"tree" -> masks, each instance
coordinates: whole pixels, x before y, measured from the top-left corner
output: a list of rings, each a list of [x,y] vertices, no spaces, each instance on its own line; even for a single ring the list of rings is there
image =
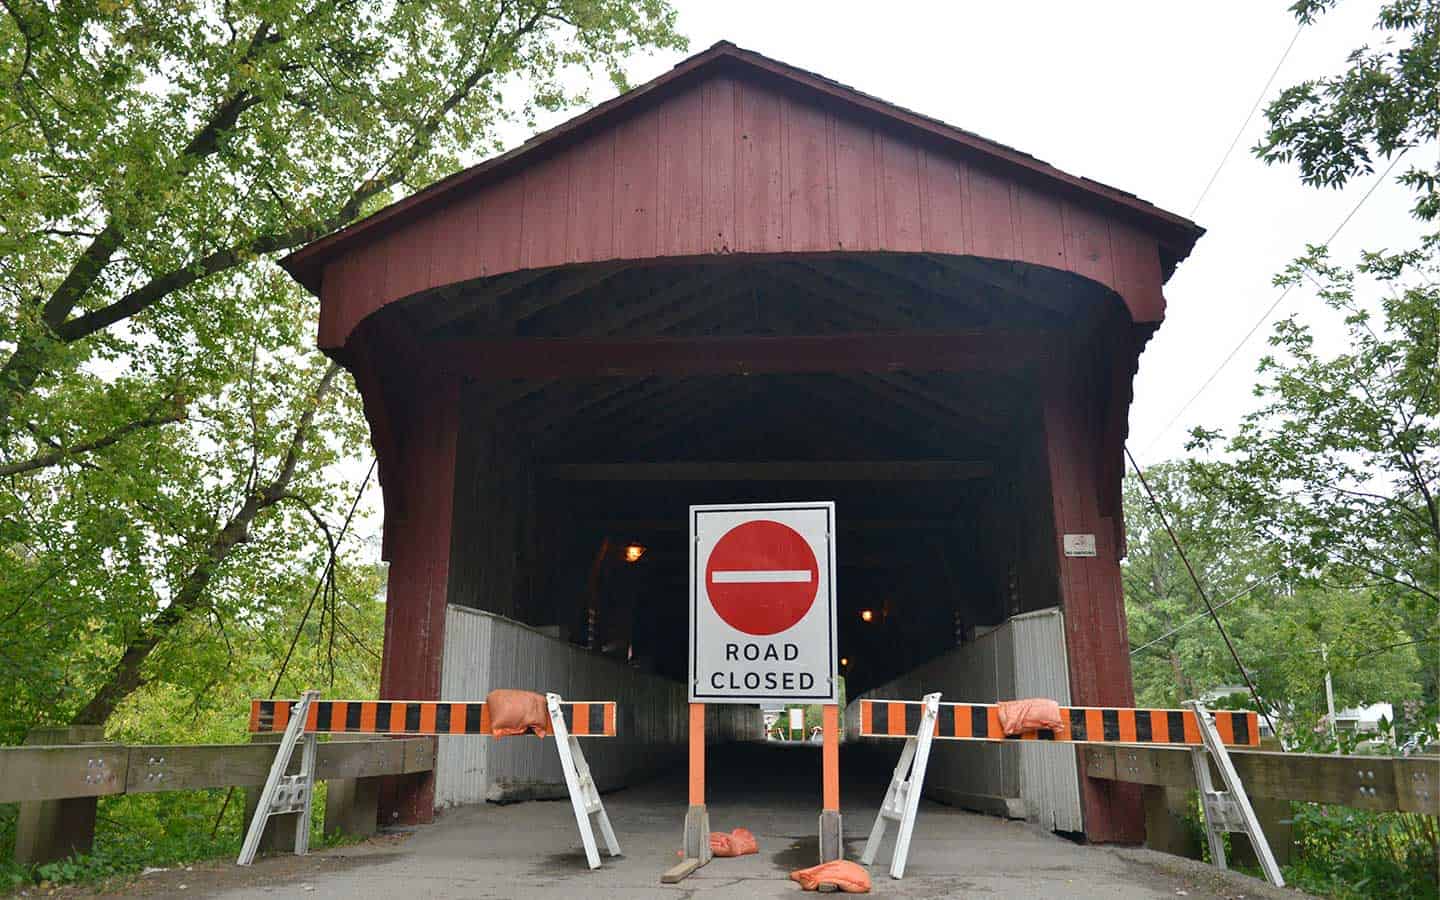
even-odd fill
[[[171,339],[194,338],[194,316],[243,316],[243,297],[217,277],[330,232],[391,197],[392,189],[419,187],[454,168],[457,154],[494,145],[497,122],[568,102],[562,79],[573,66],[604,66],[619,81],[619,63],[638,46],[678,46],[672,12],[662,0],[507,0],[419,3],[283,0],[187,4],[108,2],[58,5],[8,0],[0,24],[0,61],[9,89],[0,93],[0,195],[4,198],[0,288],[9,321],[0,343],[13,348],[0,368],[0,436],[27,416],[23,404],[108,346],[127,345],[125,330],[166,331]],[[514,86],[524,99],[507,106],[501,88]]]
[[[1240,657],[1277,726],[1292,739],[1309,739],[1326,710],[1325,672],[1330,671],[1339,708],[1388,700],[1400,707],[1421,700],[1423,665],[1399,607],[1367,591],[1306,578],[1285,562],[1282,546],[1266,542],[1255,532],[1249,511],[1236,510],[1216,487],[1231,476],[1226,463],[1190,461],[1153,466],[1145,475]],[[1159,512],[1132,478],[1124,486],[1130,549],[1123,570],[1137,703],[1168,708],[1221,686],[1243,683],[1236,666],[1160,520]],[[1253,709],[1256,702],[1241,688],[1238,704]]]
[[[1137,697],[1143,705],[1173,707],[1218,685],[1240,683],[1240,676],[1162,522],[1160,514],[1135,478],[1127,478],[1123,485],[1128,552],[1122,570],[1130,643],[1135,650],[1133,669]],[[1205,490],[1213,477],[1211,463],[1175,462],[1150,467],[1145,475],[1190,562],[1228,629],[1244,631],[1244,625],[1267,612],[1281,592],[1274,576],[1278,565],[1269,549],[1252,538],[1246,521],[1228,511],[1218,497]]]
[[[1363,46],[1349,54],[1349,67],[1337,76],[1305,81],[1286,89],[1265,109],[1269,127],[1254,152],[1268,164],[1296,162],[1303,182],[1318,187],[1342,187],[1356,176],[1372,172],[1377,157],[1388,159],[1413,148],[1433,144],[1440,131],[1440,3],[1435,0],[1393,0],[1380,8],[1375,28],[1385,36],[1379,48]],[[1440,212],[1440,160],[1428,169],[1411,166],[1399,178],[1417,194],[1413,211],[1418,220],[1433,221]],[[1308,25],[1337,4],[1339,0],[1298,0],[1291,8],[1299,21]]]
[[[1354,619],[1355,630],[1374,625],[1372,648],[1355,648],[1357,654],[1379,654],[1410,647],[1433,661],[1440,638],[1440,278],[1440,234],[1431,232],[1415,248],[1364,252],[1353,267],[1334,264],[1325,247],[1312,247],[1275,279],[1282,286],[1314,285],[1322,306],[1343,323],[1348,345],[1336,353],[1320,350],[1312,326],[1314,309],[1276,324],[1255,391],[1262,404],[1230,435],[1196,428],[1190,448],[1223,451],[1226,461],[1209,488],[1235,514],[1247,520],[1257,540],[1278,549],[1292,586],[1341,592],[1369,603],[1371,615]],[[1269,163],[1296,163],[1303,182],[1335,188],[1372,169],[1376,161],[1415,151],[1410,158],[1433,158],[1440,130],[1440,1],[1394,0],[1381,8],[1376,27],[1386,38],[1378,50],[1363,46],[1350,54],[1344,73],[1287,88],[1266,110],[1270,128],[1254,152]],[[1440,216],[1440,170],[1412,167],[1398,177],[1417,195],[1412,213],[1423,223]],[[1291,8],[1306,23],[1335,5],[1335,0],[1302,0]],[[1422,670],[1425,699],[1433,706],[1437,700],[1436,673],[1432,665]],[[1408,638],[1397,641],[1386,630],[1398,622]]]
[[[497,147],[497,127],[578,99],[562,87],[576,70],[603,68],[619,80],[620,65],[635,48],[681,45],[664,0],[503,0],[406,4],[320,0],[156,4],[123,0],[61,5],[5,0],[0,22],[0,298],[0,689],[14,700],[0,724],[11,738],[28,723],[110,720],[136,692],[170,684],[196,697],[237,665],[236,639],[287,618],[306,601],[332,550],[340,553],[336,582],[351,585],[359,559],[334,543],[355,486],[346,468],[365,446],[365,427],[349,380],[313,349],[316,307],[272,259],[454,169],[460,155]]]

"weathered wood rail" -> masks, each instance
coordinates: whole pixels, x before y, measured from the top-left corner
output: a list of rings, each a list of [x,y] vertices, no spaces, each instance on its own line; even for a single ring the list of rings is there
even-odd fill
[[[1270,799],[1334,804],[1375,811],[1396,811],[1440,815],[1440,760],[1435,757],[1385,757],[1290,753],[1230,749],[1230,755],[1248,794]],[[1092,746],[1083,752],[1088,777],[1162,787],[1191,789],[1196,785],[1188,750],[1181,748]]]
[[[1291,801],[1331,804],[1372,811],[1440,815],[1440,757],[1384,757],[1289,753],[1231,749],[1229,753],[1276,858],[1283,864],[1289,861],[1294,844]],[[1189,807],[1196,786],[1193,767],[1186,748],[1091,746],[1082,751],[1087,776],[1144,786],[1147,847],[1197,859],[1202,856],[1199,838],[1183,820],[1197,811]],[[1232,846],[1238,863],[1256,866],[1253,849],[1242,835],[1235,835]],[[1212,763],[1212,776],[1220,778]]]
[[[214,788],[262,786],[275,756],[274,745],[258,743],[229,745],[115,745],[31,746],[0,748],[0,803],[10,803]],[[356,779],[426,772],[433,768],[434,740],[430,738],[324,742],[319,745],[317,779]]]
[[[96,743],[0,748],[0,803],[22,803],[15,857],[22,862],[44,862],[89,849],[93,841],[94,805],[101,796],[219,788],[257,788],[263,785],[276,752],[271,743],[211,745],[127,745]],[[337,740],[320,743],[317,761],[317,780],[330,782],[325,813],[326,831],[373,834],[380,777],[418,775],[434,769],[435,743],[433,738],[379,739]],[[276,848],[284,840],[278,836],[267,848]]]

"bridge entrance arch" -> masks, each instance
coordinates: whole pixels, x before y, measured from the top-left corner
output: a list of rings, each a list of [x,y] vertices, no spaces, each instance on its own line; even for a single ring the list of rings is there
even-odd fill
[[[453,176],[285,259],[286,269],[321,299],[320,346],[354,374],[371,428],[385,500],[384,555],[390,565],[381,696],[432,700],[486,678],[547,680],[534,686],[570,694],[564,678],[598,679],[629,693],[614,760],[591,760],[599,781],[633,778],[685,734],[685,618],[685,509],[694,504],[834,499],[840,525],[839,647],[850,696],[891,681],[1027,612],[1063,609],[1065,671],[1074,705],[1133,706],[1119,563],[1124,547],[1120,505],[1121,454],[1137,357],[1164,314],[1163,283],[1202,232],[1192,223],[1124,193],[780,62],[722,43],[510,152]],[[398,782],[383,803],[385,821],[429,821],[437,804],[484,796],[514,761],[441,750],[437,781]],[[1140,841],[1144,824],[1138,789],[1077,774],[1085,835],[1095,841]],[[716,738],[760,734],[759,711],[738,710],[712,724]],[[520,772],[506,790],[545,779]]]

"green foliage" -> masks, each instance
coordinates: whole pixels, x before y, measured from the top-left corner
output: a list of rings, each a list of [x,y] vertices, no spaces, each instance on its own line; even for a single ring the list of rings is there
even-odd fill
[[[1381,7],[1375,26],[1382,39],[1377,47],[1363,46],[1350,53],[1347,70],[1333,77],[1309,80],[1285,89],[1265,110],[1270,126],[1254,152],[1267,163],[1296,162],[1305,184],[1340,188],[1357,175],[1372,172],[1377,158],[1389,159],[1412,148],[1432,143],[1440,132],[1440,3],[1435,0],[1392,0]],[[1399,177],[1416,195],[1414,214],[1424,221],[1434,220],[1440,213],[1440,162],[1427,169],[1413,165]],[[1299,0],[1291,8],[1302,22],[1309,23],[1337,4],[1338,0]]]
[[[349,380],[313,349],[316,302],[275,266],[273,258],[454,170],[461,157],[495,150],[500,126],[580,99],[565,87],[587,69],[614,72],[637,49],[683,45],[664,0],[490,0],[396,4],[385,0],[60,4],[15,0],[0,10],[0,339],[0,693],[0,742],[16,741],[32,725],[122,719],[121,733],[133,727],[125,705],[136,691],[170,692],[169,701],[201,721],[230,685],[250,694],[267,688],[284,650],[270,646],[297,620],[332,549],[339,551],[333,584],[304,637],[341,647],[335,666],[350,665],[350,636],[374,592],[363,549],[335,543],[366,445],[365,424]]]
[[[1227,465],[1194,461],[1153,466],[1146,475],[1250,675],[1287,742],[1298,749],[1317,749],[1328,729],[1316,730],[1325,711],[1324,677],[1330,670],[1337,708],[1388,700],[1402,710],[1400,732],[1424,727],[1427,711],[1433,716],[1433,700],[1427,705],[1423,684],[1430,666],[1408,629],[1409,619],[1392,594],[1331,584],[1288,569],[1245,512],[1236,511],[1217,487],[1231,474]],[[1150,503],[1133,479],[1126,479],[1125,494],[1129,550],[1123,572],[1137,698],[1142,706],[1172,706],[1221,685],[1242,683],[1241,676]],[[1257,708],[1247,692],[1237,697],[1240,707]]]
[[[1378,813],[1333,806],[1296,803],[1293,808],[1297,847],[1294,861],[1283,870],[1288,883],[1303,891],[1338,898],[1393,898],[1399,900],[1440,895],[1440,835],[1435,818],[1407,813]]]
[[[172,868],[212,859],[234,858],[243,842],[244,792],[236,791],[227,803],[225,790],[202,791],[125,795],[99,799],[95,845],[92,852],[41,865],[23,865],[13,862],[15,805],[0,806],[0,889],[42,884],[54,885],[101,882],[135,875],[147,868]],[[311,830],[311,847],[320,848],[354,843],[354,837],[323,834],[324,784],[317,785],[315,808]]]

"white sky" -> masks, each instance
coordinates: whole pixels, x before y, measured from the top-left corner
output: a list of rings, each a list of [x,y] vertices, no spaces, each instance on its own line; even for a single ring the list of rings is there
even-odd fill
[[[1163,208],[1188,216],[1217,164],[1298,27],[1283,1],[1223,0],[1208,3],[1120,2],[818,2],[674,0],[694,54],[722,38],[1032,154],[1060,168],[1134,193]],[[1280,293],[1270,279],[1309,242],[1322,242],[1371,186],[1368,177],[1337,191],[1304,187],[1292,166],[1266,167],[1248,152],[1263,131],[1263,116],[1257,112],[1194,219],[1209,230],[1167,285],[1168,318],[1141,358],[1131,416],[1131,447],[1143,465],[1179,455],[1191,426],[1229,427],[1256,404],[1251,394],[1256,363],[1266,350],[1266,323],[1172,428],[1161,431]],[[1349,0],[1303,31],[1266,97],[1297,81],[1341,71],[1348,51],[1378,38],[1372,31],[1378,1]],[[1408,215],[1411,196],[1391,179],[1369,198],[1331,247],[1337,260],[1352,261],[1358,249],[1409,246],[1419,231]],[[1270,320],[1298,312],[1334,340],[1340,332],[1307,287],[1293,291]],[[638,56],[627,71],[634,85],[655,77],[689,54]],[[607,80],[597,79],[589,91],[595,103],[614,95]],[[579,112],[572,111],[541,121],[546,128]],[[511,146],[529,135],[508,135]]]

